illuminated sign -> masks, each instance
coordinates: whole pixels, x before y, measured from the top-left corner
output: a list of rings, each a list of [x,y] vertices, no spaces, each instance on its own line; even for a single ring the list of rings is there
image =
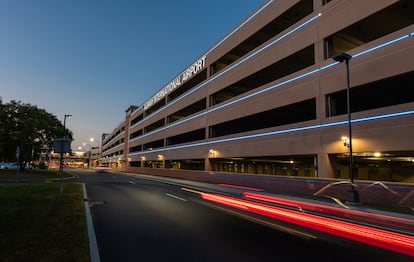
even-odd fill
[[[165,86],[157,93],[143,105],[145,110],[149,108],[172,92],[186,82],[205,68],[206,64],[206,56],[203,56],[190,66],[183,72],[180,75],[170,82]]]

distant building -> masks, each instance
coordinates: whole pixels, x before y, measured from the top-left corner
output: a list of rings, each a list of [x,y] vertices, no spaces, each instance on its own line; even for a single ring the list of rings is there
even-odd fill
[[[353,56],[349,63],[353,155],[355,179],[414,182],[414,24],[414,2],[406,0],[312,0],[266,1],[206,52],[193,62],[142,105],[129,107],[120,125],[102,139],[102,163],[115,169],[143,173],[154,169],[174,172],[191,170],[321,178],[348,178],[348,130],[346,65],[333,61],[332,56],[345,52]]]

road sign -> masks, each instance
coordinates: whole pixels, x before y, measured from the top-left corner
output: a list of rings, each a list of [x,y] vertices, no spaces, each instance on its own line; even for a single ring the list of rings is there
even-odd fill
[[[20,157],[20,152],[21,154],[20,149],[20,148],[21,147],[17,146],[16,151],[16,160],[18,161],[15,161],[19,163]]]
[[[54,149],[53,149],[55,153],[62,153],[60,152],[66,153],[71,152],[71,140],[67,138],[55,138],[54,141]]]

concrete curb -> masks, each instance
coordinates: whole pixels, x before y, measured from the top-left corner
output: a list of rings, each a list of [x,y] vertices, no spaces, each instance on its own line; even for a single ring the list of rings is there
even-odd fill
[[[63,179],[59,178],[52,178],[48,179],[44,179],[42,180],[46,182],[49,181],[53,182],[57,181],[61,181]],[[63,178],[64,181],[74,179],[79,177],[77,176],[70,176],[72,177],[67,177]]]
[[[90,256],[92,262],[100,262],[99,250],[96,238],[93,222],[91,214],[88,200],[87,195],[86,188],[84,183],[82,183],[83,187],[84,195],[85,210],[87,223],[88,233],[89,244]]]

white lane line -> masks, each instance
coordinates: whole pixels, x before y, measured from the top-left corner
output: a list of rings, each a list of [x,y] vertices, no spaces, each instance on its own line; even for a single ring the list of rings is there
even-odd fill
[[[129,181],[129,184],[134,184],[135,186],[136,183],[132,181]]]
[[[185,199],[180,197],[167,193],[166,194],[167,196],[183,201],[188,201]]]

